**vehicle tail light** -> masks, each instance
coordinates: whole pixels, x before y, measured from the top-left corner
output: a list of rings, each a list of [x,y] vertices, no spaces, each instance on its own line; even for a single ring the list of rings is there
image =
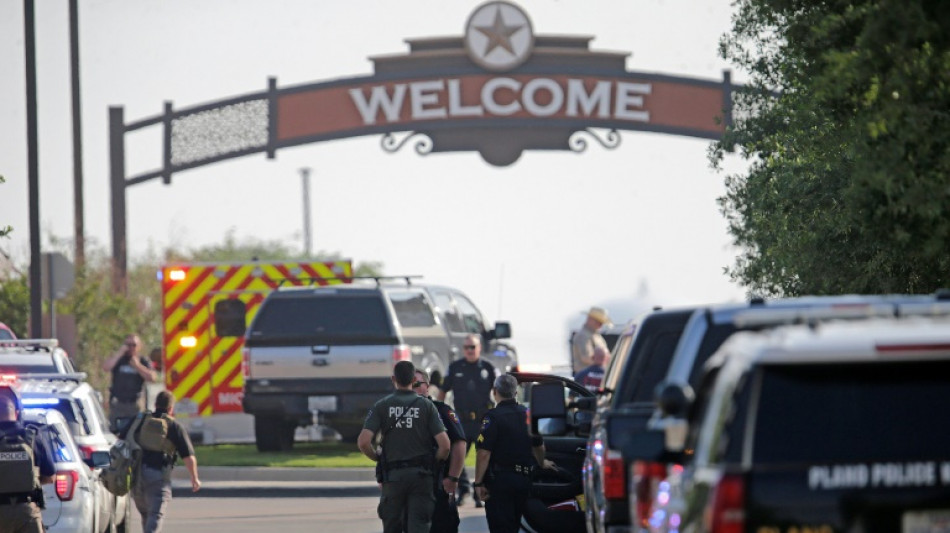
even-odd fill
[[[604,496],[608,499],[622,499],[626,498],[626,474],[621,453],[619,451],[607,449],[602,464],[603,473],[602,479],[604,490]]]
[[[708,525],[708,531],[715,533],[740,533],[744,531],[744,522],[745,516],[744,509],[745,491],[743,477],[737,474],[725,474],[715,488],[710,507],[707,508],[706,521]]]
[[[637,524],[644,527],[648,526],[652,513],[660,482],[667,478],[667,469],[664,463],[645,461],[635,461],[632,467],[633,477],[631,485],[635,493],[635,508],[630,510],[635,513],[634,518]]]
[[[96,451],[94,447],[89,445],[79,445],[78,448],[84,460],[90,460],[94,451]]]
[[[401,361],[410,361],[411,357],[410,350],[408,345],[401,344],[394,347],[392,355],[393,363]]]
[[[250,351],[246,346],[242,348],[242,370],[245,383],[249,380],[251,376],[250,367]]]
[[[63,471],[57,471],[55,475],[55,490],[58,498],[62,501],[70,501],[73,497],[75,490],[79,475],[77,471],[73,470],[67,470]]]

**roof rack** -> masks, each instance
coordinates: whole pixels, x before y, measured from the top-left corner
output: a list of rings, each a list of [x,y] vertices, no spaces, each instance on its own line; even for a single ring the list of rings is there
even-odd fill
[[[321,281],[329,281],[338,280],[346,283],[354,279],[363,279],[357,277],[338,276],[319,277],[306,277],[284,278],[277,280],[273,280],[270,278],[264,278],[266,279],[277,282],[277,287],[280,287],[288,283],[306,282],[309,286]]]
[[[76,372],[74,373],[35,373],[17,374],[17,381],[70,381],[79,383],[85,381],[89,375],[84,372]]]
[[[5,339],[0,342],[0,347],[21,347],[37,349],[44,348],[50,350],[58,347],[59,345],[58,339],[52,338],[47,339]]]

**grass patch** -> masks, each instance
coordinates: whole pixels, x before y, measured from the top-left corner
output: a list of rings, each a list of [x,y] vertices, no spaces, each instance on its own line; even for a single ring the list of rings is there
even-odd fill
[[[207,446],[194,446],[199,466],[291,467],[328,468],[347,468],[372,467],[376,465],[362,454],[354,443],[326,442],[315,442],[313,443],[296,443],[292,451],[282,452],[258,452],[254,444],[226,444]],[[475,454],[474,445],[466,458],[466,466],[475,467]]]

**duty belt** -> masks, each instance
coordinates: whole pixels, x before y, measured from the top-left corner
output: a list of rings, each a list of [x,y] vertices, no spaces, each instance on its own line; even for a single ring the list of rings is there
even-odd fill
[[[517,465],[512,465],[506,466],[498,465],[494,465],[493,469],[502,471],[506,471],[513,472],[527,476],[531,476],[534,470],[535,466]]]
[[[5,505],[14,505],[33,502],[33,499],[31,495],[2,495],[0,498],[0,506]]]
[[[432,466],[431,457],[427,456],[420,456],[415,458],[407,460],[391,461],[387,461],[384,468],[388,471],[406,468],[413,468],[411,467],[423,468],[430,471]]]

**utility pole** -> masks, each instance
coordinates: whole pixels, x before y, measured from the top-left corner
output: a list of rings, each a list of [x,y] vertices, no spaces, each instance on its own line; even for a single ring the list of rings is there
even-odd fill
[[[76,267],[82,268],[85,261],[84,223],[84,209],[82,153],[81,117],[79,50],[78,0],[69,0],[70,52],[71,79],[73,155],[74,199],[75,261]]]
[[[300,169],[302,181],[303,195],[303,223],[304,255],[305,258],[310,258],[312,251],[311,218],[310,211],[310,176],[311,168],[305,167]]]
[[[37,98],[36,53],[35,44],[35,13],[33,0],[24,0],[24,32],[26,80],[27,130],[28,162],[30,250],[31,258],[29,271],[30,289],[30,337],[35,338],[42,337],[42,285],[41,272],[39,194]]]

